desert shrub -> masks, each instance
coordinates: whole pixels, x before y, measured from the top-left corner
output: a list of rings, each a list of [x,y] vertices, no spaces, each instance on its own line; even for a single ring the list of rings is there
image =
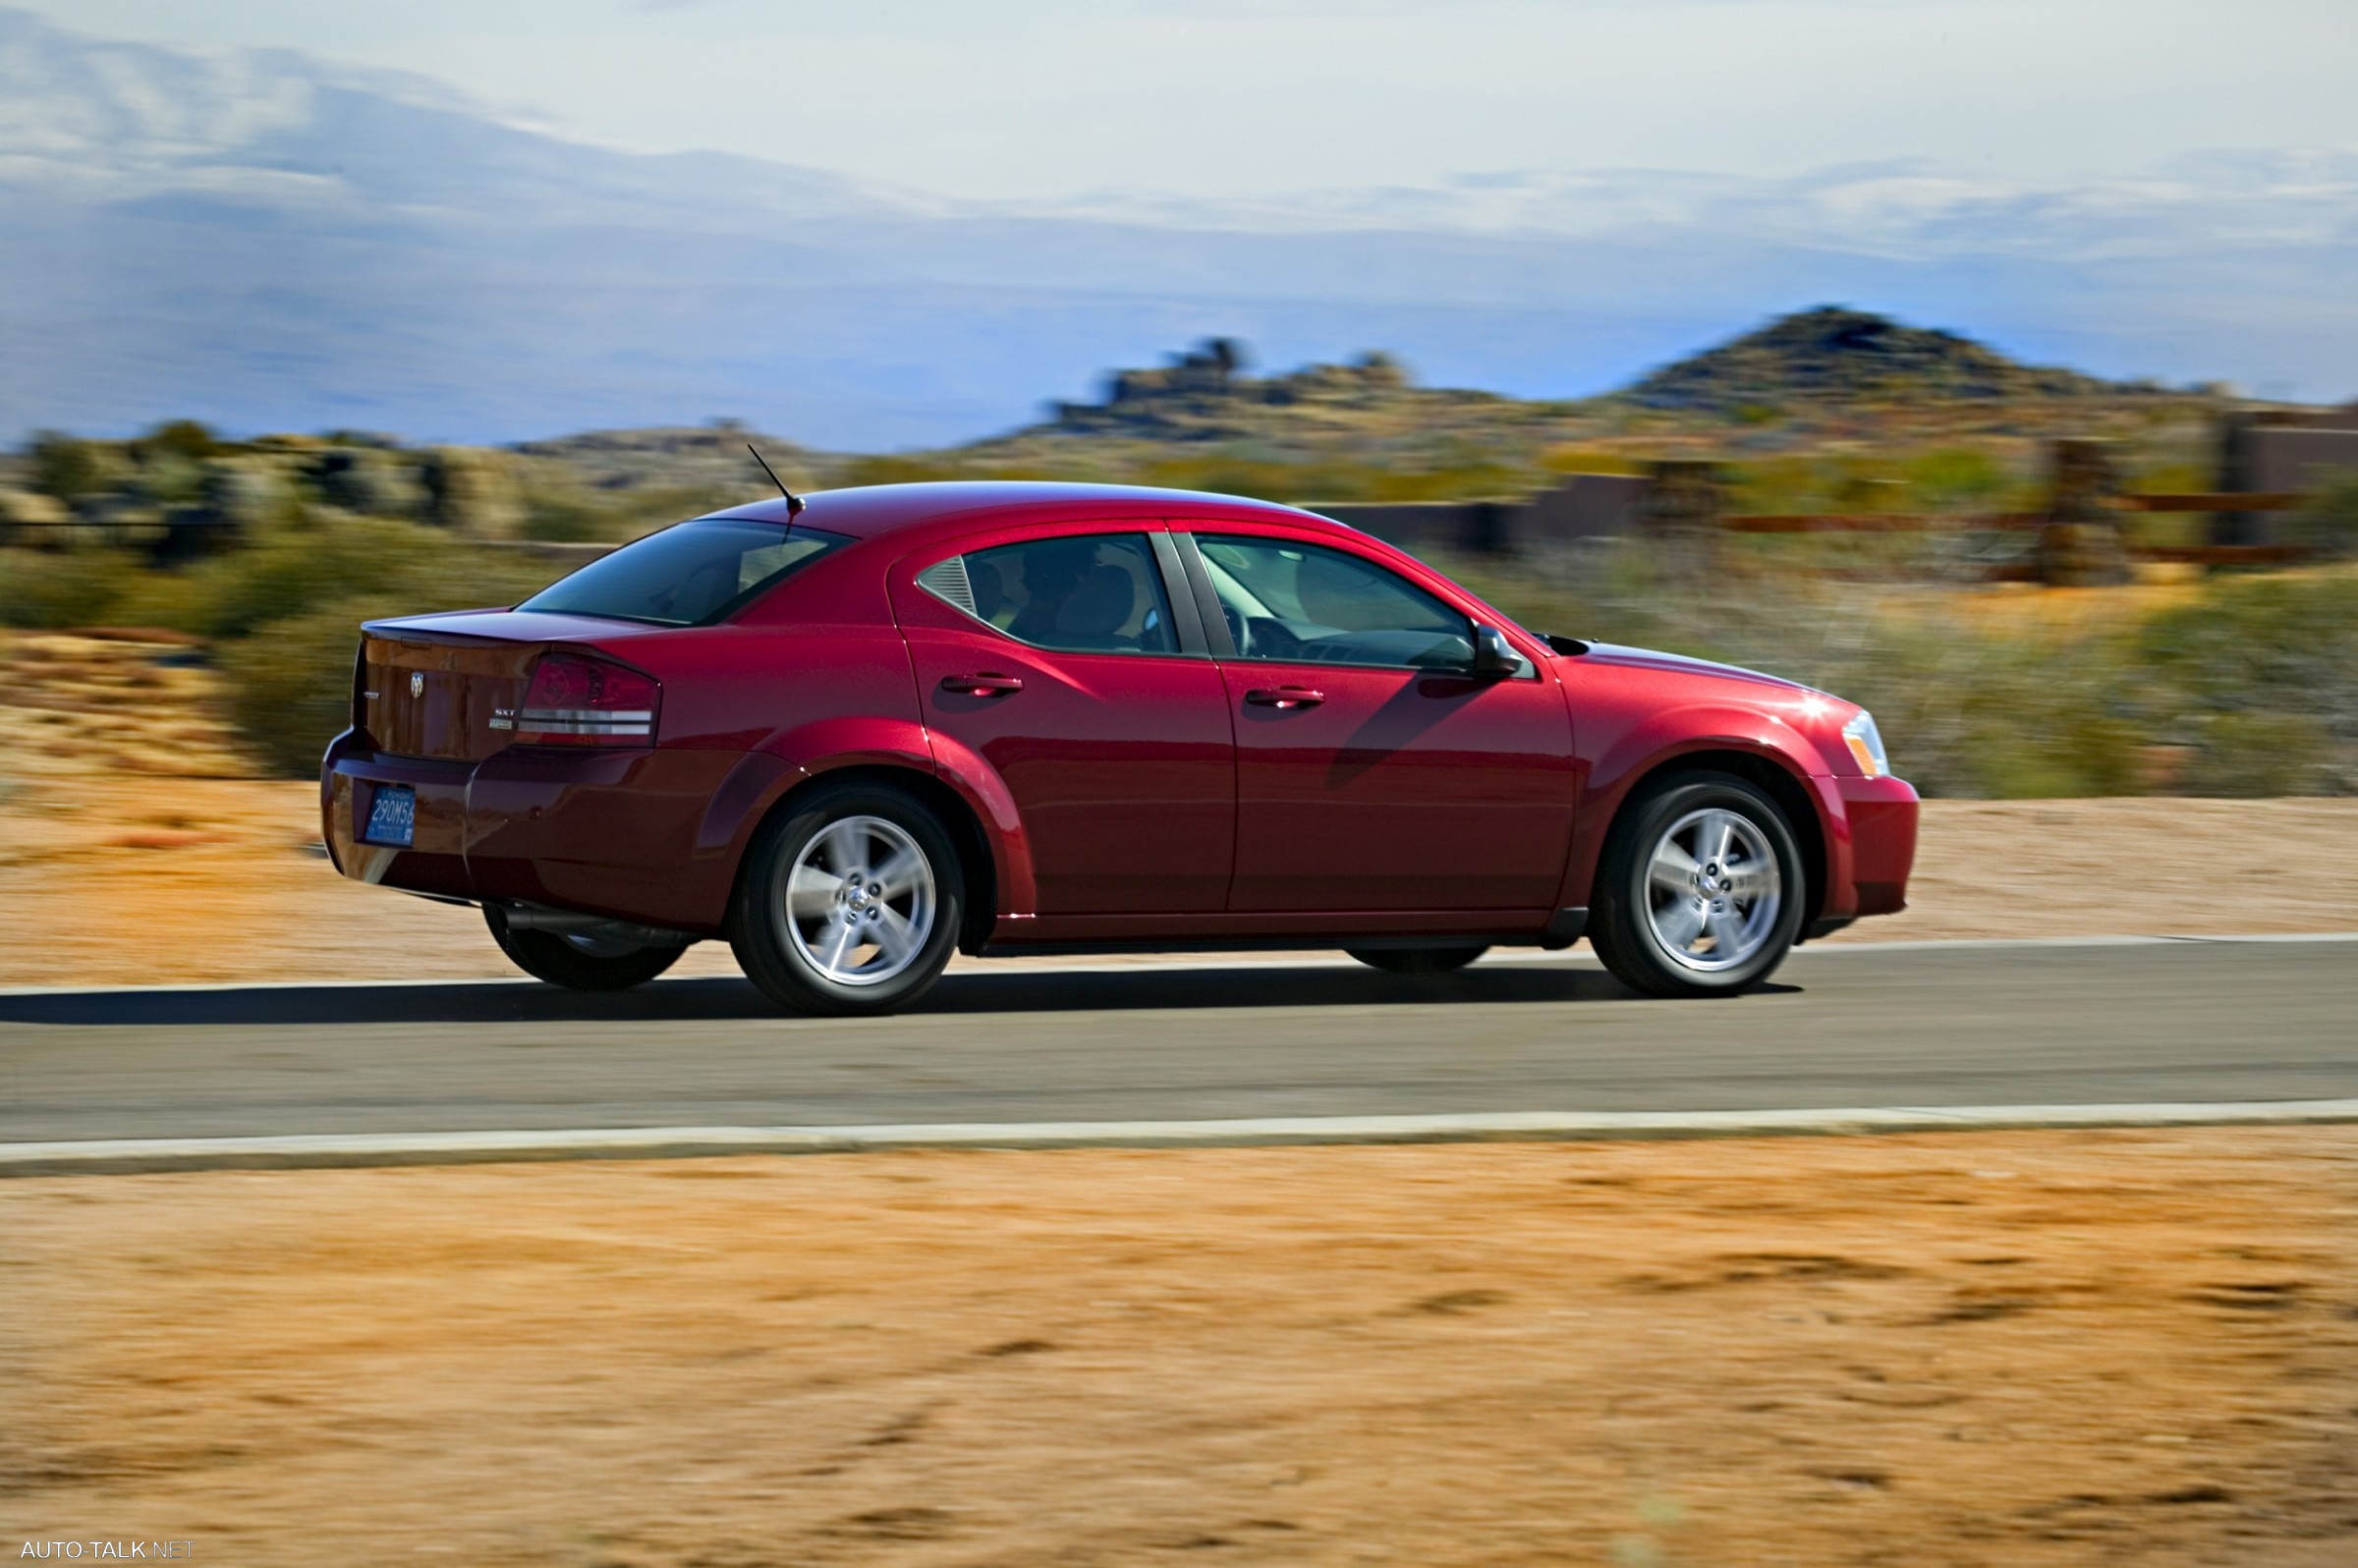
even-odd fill
[[[586,495],[569,491],[542,491],[532,494],[524,503],[521,534],[528,539],[564,542],[600,539],[609,523],[605,511]]]
[[[2083,637],[2057,642],[1996,636],[1937,616],[1918,623],[1896,612],[1868,610],[1865,632],[1847,645],[1796,650],[1786,673],[1873,709],[1892,751],[1895,769],[1929,795],[1992,799],[2124,795],[2141,791],[2146,726],[2135,700],[2134,672],[2121,637]]]
[[[50,552],[22,549],[0,550],[0,622],[15,628],[52,629],[119,622],[116,607],[142,575],[139,557],[115,548],[94,545]]]
[[[312,771],[327,741],[346,726],[354,655],[364,620],[453,608],[516,602],[549,579],[550,569],[509,556],[443,545],[438,549],[414,549],[400,555],[383,574],[318,580],[334,595],[321,604],[318,593],[300,600],[291,612],[247,624],[243,635],[223,644],[218,663],[230,695],[232,715],[241,733],[273,771],[301,777]],[[215,625],[281,601],[288,580],[281,562],[242,597],[231,596],[214,610]]]
[[[64,502],[103,492],[119,475],[120,465],[101,445],[53,431],[42,431],[35,434],[28,450],[34,489]]]
[[[1973,448],[1943,448],[1918,455],[1906,465],[1905,477],[1918,504],[1931,511],[1953,511],[1991,506],[2009,487],[2007,472],[1989,453]]]
[[[368,618],[515,603],[557,575],[554,569],[514,552],[469,548],[427,529],[403,524],[360,522],[289,532],[254,549],[205,563],[193,574],[210,579],[212,592],[196,598],[196,631],[226,641],[219,660],[239,730],[275,771],[300,775],[311,772],[326,742],[345,726],[353,655],[361,622]]]
[[[933,481],[973,476],[966,464],[952,460],[926,456],[882,454],[856,458],[847,463],[833,482],[844,487],[870,485]]]
[[[2177,784],[2180,793],[2201,796],[2259,798],[2334,793],[2334,749],[2330,731],[2320,719],[2307,714],[2260,710],[2200,713],[2180,732],[2195,746],[2194,756]]]
[[[335,446],[317,454],[308,466],[307,478],[321,500],[355,515],[387,518],[422,518],[427,514],[430,499],[418,466],[404,454],[369,445]]]
[[[2280,526],[2285,542],[2301,545],[2328,559],[2348,559],[2358,554],[2358,473],[2343,471],[2336,479],[2322,486],[2301,509]]]
[[[1618,475],[1637,475],[1645,472],[1645,463],[1624,453],[1588,448],[1573,444],[1561,444],[1547,449],[1541,454],[1541,467],[1550,475],[1601,474]]]
[[[131,444],[132,450],[142,463],[169,456],[193,464],[215,456],[223,448],[220,439],[208,426],[195,420],[179,419],[157,424]]]
[[[2156,615],[2143,629],[2141,659],[2154,672],[2160,712],[2174,741],[2197,748],[2186,787],[2208,794],[2358,793],[2358,575],[2345,568],[2327,572],[2232,579],[2213,587],[2200,600]]]
[[[268,623],[303,614],[317,605],[363,592],[398,603],[409,612],[513,603],[558,575],[553,568],[518,553],[470,547],[426,527],[381,520],[348,519],[269,531],[247,547],[186,568],[192,586],[189,602],[197,623],[180,628],[213,638],[240,638]]]
[[[243,736],[273,774],[300,777],[315,772],[327,742],[348,726],[351,703],[352,675],[362,620],[398,611],[402,607],[374,596],[344,599],[265,626],[222,650],[218,665],[228,687],[232,716]]]
[[[760,497],[743,487],[650,486],[604,491],[573,486],[538,486],[527,494],[523,504],[522,535],[530,539],[560,542],[626,542],[681,521]]]
[[[133,551],[93,548],[51,553],[11,550],[0,564],[0,619],[13,626],[52,628],[108,624],[165,627],[215,639],[237,727],[277,772],[309,773],[326,741],[343,726],[353,651],[363,618],[516,602],[557,575],[556,569],[514,552],[468,547],[424,527],[367,519],[271,529],[249,547],[174,570],[151,569]]]
[[[1891,749],[1895,769],[1929,795],[1976,798],[2021,798],[2135,793],[2140,786],[2146,730],[2128,637],[2091,634],[2062,640],[1993,635],[1947,612],[1937,594],[1901,595],[1818,581],[1810,571],[1738,558],[1705,592],[1642,551],[1623,545],[1587,548],[1568,561],[1526,561],[1510,572],[1485,564],[1454,563],[1471,587],[1528,627],[1724,661],[1800,681],[1873,709]]]
[[[1430,466],[1389,467],[1336,460],[1303,460],[1233,452],[1160,459],[1139,465],[1122,476],[1128,482],[1258,497],[1284,502],[1324,501],[1398,502],[1456,500],[1511,494],[1528,487],[1528,478],[1517,471],[1476,455],[1456,454]]]
[[[154,627],[202,635],[212,619],[212,602],[217,589],[213,580],[196,571],[147,568],[134,573],[104,619],[112,624],[129,627]]]

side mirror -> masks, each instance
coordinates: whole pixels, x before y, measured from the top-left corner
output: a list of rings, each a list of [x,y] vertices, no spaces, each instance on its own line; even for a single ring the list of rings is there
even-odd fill
[[[1493,679],[1511,677],[1521,669],[1524,662],[1500,630],[1493,627],[1476,625],[1473,629],[1473,655],[1472,672],[1477,678]]]

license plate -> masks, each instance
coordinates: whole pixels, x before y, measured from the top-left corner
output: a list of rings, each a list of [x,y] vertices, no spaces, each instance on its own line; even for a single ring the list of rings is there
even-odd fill
[[[412,786],[387,785],[376,787],[373,792],[364,841],[367,843],[406,848],[413,844],[415,812],[415,792]]]

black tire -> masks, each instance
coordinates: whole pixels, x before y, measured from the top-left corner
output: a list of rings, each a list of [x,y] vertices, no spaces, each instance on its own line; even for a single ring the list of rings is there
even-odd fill
[[[1487,944],[1413,948],[1344,948],[1348,956],[1369,967],[1390,974],[1408,976],[1429,976],[1455,972],[1472,964],[1488,951]]]
[[[482,908],[491,936],[506,956],[524,972],[543,981],[576,990],[612,992],[629,989],[656,978],[674,965],[685,951],[685,946],[633,946],[576,941],[561,933],[536,930],[510,930],[501,907],[487,903]]]
[[[1782,962],[1799,933],[1807,895],[1807,875],[1792,829],[1782,810],[1759,788],[1730,774],[1696,772],[1677,776],[1630,801],[1623,809],[1607,840],[1595,891],[1589,936],[1608,971],[1632,989],[1661,998],[1732,995],[1765,981]],[[1674,957],[1654,924],[1655,892],[1649,876],[1652,852],[1666,834],[1696,812],[1729,811],[1750,823],[1773,854],[1777,866],[1779,902],[1772,918],[1765,920],[1759,947],[1739,963],[1724,969],[1699,969]]]
[[[964,916],[964,876],[954,841],[930,809],[912,794],[887,784],[855,780],[841,785],[821,784],[772,815],[756,836],[739,878],[731,924],[731,943],[744,974],[771,1000],[792,1011],[837,1015],[882,1015],[913,1003],[934,984],[953,954]],[[901,829],[922,855],[931,875],[931,922],[907,966],[883,979],[853,983],[829,975],[798,939],[786,906],[785,883],[798,861],[830,827],[859,818],[880,819]]]

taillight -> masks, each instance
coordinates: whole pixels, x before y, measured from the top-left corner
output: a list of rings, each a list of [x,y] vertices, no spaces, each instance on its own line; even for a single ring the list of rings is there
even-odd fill
[[[367,700],[374,695],[367,688],[367,640],[364,635],[356,651],[351,700],[350,728],[357,732],[366,733],[368,720]]]
[[[577,655],[553,654],[542,657],[536,666],[521,708],[494,716],[493,728],[512,728],[518,743],[571,745],[652,744],[661,693],[657,681],[636,670]]]

